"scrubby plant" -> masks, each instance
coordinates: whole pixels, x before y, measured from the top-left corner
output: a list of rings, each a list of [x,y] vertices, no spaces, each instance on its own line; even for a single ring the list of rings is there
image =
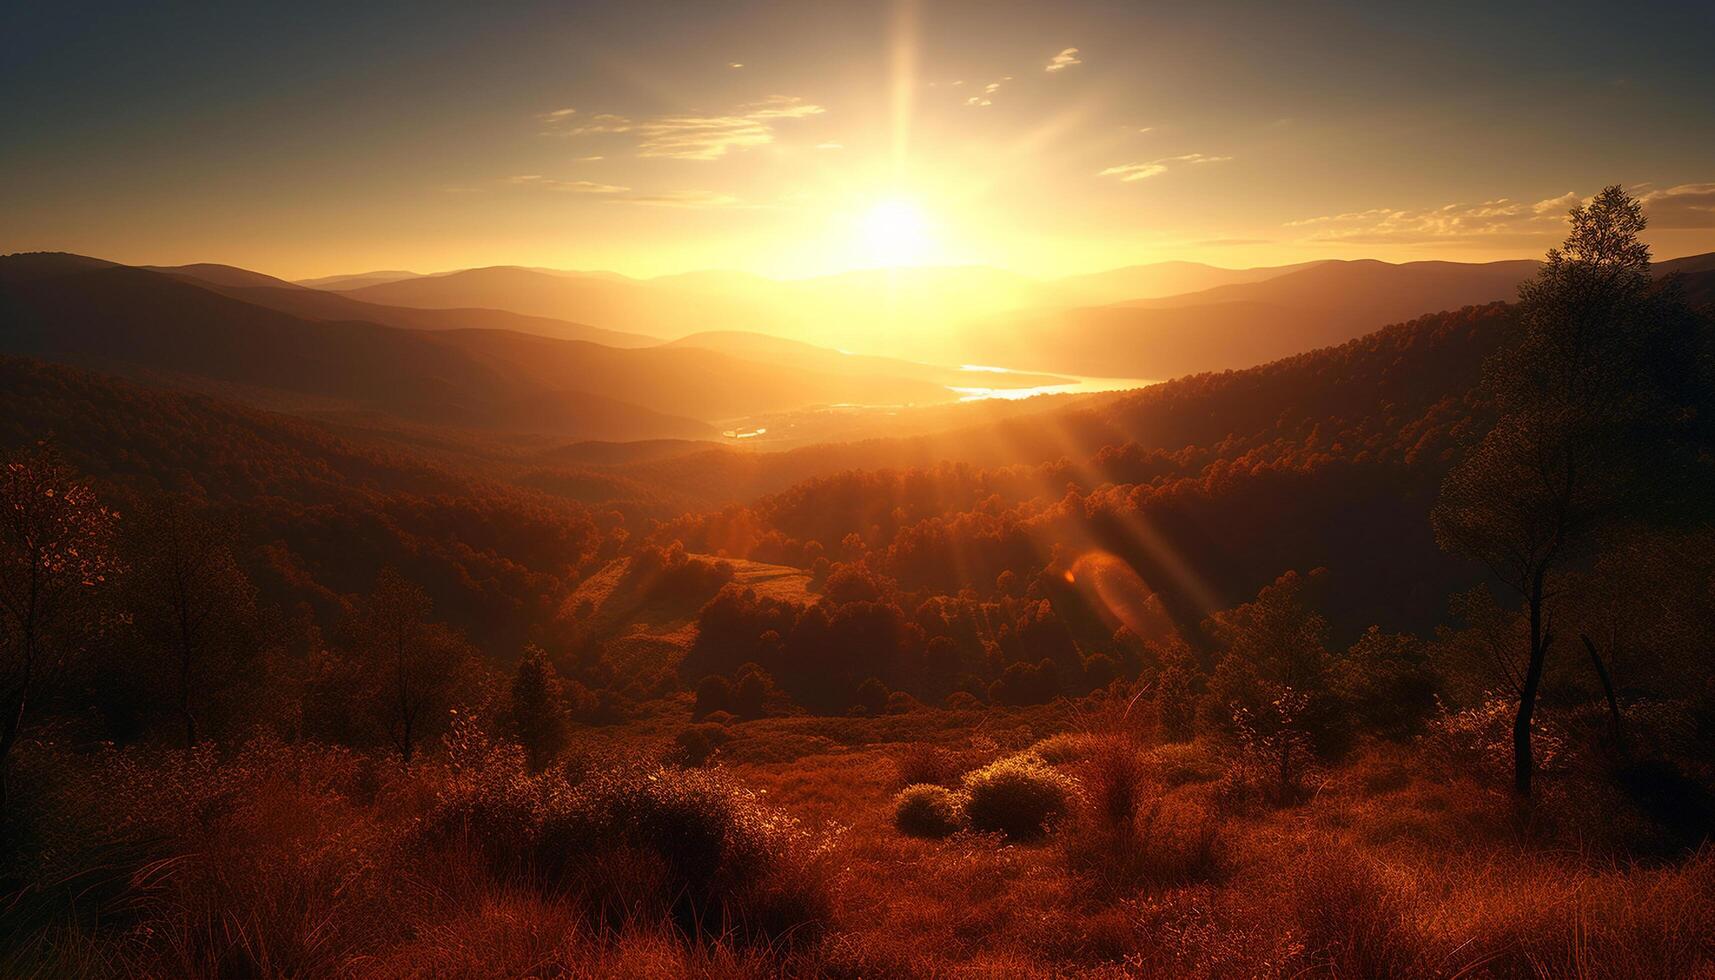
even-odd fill
[[[973,829],[986,832],[999,832],[1009,838],[1024,840],[1039,839],[1068,812],[1077,791],[1076,781],[1032,755],[1021,754],[1002,759],[966,775],[962,784],[967,795],[966,814]]]
[[[964,800],[961,795],[942,786],[930,784],[916,784],[907,787],[895,796],[894,824],[901,832],[914,837],[943,838],[961,830],[965,823]]]
[[[931,784],[949,787],[957,785],[965,769],[956,755],[942,746],[918,742],[893,760],[897,772],[896,785],[902,788],[918,784]]]
[[[485,765],[455,765],[421,825],[421,842],[432,849],[464,843],[499,882],[530,884],[546,894],[574,899],[603,928],[664,922],[686,935],[719,935],[738,942],[771,943],[811,938],[828,917],[830,896],[829,841],[815,836],[718,769],[687,769],[636,762],[589,773],[573,786],[558,769],[534,777],[525,772],[521,753],[503,747],[488,754]]]
[[[1098,739],[1088,733],[1074,732],[1062,732],[1037,741],[1027,751],[1050,765],[1060,765],[1081,760],[1089,756],[1096,749]]]
[[[695,768],[709,764],[718,753],[721,747],[731,740],[731,733],[721,724],[706,722],[687,726],[676,734],[670,760],[685,766]]]
[[[538,850],[539,866],[549,887],[579,892],[608,918],[633,919],[642,907],[667,918],[688,934],[726,935],[762,942],[813,937],[830,912],[828,849],[794,819],[763,804],[760,798],[719,770],[685,770],[633,764],[589,778],[543,821]]]

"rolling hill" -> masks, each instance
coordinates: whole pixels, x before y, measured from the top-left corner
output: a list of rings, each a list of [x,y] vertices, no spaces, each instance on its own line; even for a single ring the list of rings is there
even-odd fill
[[[1382,325],[1429,311],[1452,309],[1510,298],[1537,263],[1526,260],[1478,264],[1420,262],[1397,265],[1371,260],[1321,262],[1260,281],[1230,283],[1191,293],[1000,318],[964,333],[977,355],[996,363],[1110,376],[1166,377],[1259,364],[1298,352],[1345,341]]]
[[[229,297],[307,319],[359,321],[417,330],[491,329],[516,331],[567,340],[589,341],[612,347],[636,348],[659,344],[659,338],[613,330],[546,317],[531,316],[500,309],[455,308],[434,309],[388,306],[349,298],[339,292],[310,288],[231,267],[204,265],[151,269],[184,278]]]
[[[298,287],[208,286],[184,273],[162,274],[74,256],[33,254],[0,258],[0,344],[5,352],[75,363],[141,378],[214,391],[267,407],[326,416],[381,415],[420,425],[463,427],[573,439],[699,438],[711,434],[704,422],[830,403],[932,403],[952,401],[955,395],[935,379],[882,373],[885,363],[831,373],[801,366],[791,369],[690,345],[626,349],[498,329],[409,329],[358,319],[309,319],[234,297],[264,294],[272,304],[350,302]],[[327,317],[347,308],[316,306]]]
[[[217,392],[267,407],[309,414],[379,413],[412,423],[584,437],[631,438],[707,436],[705,425],[568,386],[533,385],[438,340],[442,335],[365,323],[305,320],[229,298],[174,277],[127,267],[90,267],[86,261],[67,259],[55,276],[51,259],[0,259],[0,342],[5,352],[81,365],[137,378]]]

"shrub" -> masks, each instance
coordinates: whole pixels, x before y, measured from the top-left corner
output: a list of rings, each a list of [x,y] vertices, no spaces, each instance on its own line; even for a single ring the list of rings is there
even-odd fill
[[[966,812],[971,826],[976,830],[1001,833],[1010,838],[1028,840],[1041,838],[1054,823],[1067,813],[1076,790],[1075,781],[1033,756],[1016,754],[965,775],[963,784],[968,797]]]
[[[1161,672],[1156,681],[1155,704],[1159,726],[1164,736],[1171,742],[1188,742],[1196,733],[1196,704],[1197,698],[1192,677],[1186,670],[1176,666],[1169,666]]]
[[[919,784],[932,784],[950,787],[956,785],[965,770],[954,753],[938,745],[918,743],[913,745],[893,761],[897,772],[897,785],[902,788]]]
[[[882,714],[887,709],[890,693],[885,683],[874,677],[870,677],[859,685],[854,696],[852,707],[860,707],[864,709],[864,714],[872,716]]]
[[[738,942],[771,942],[812,938],[829,912],[828,846],[719,770],[691,770],[637,763],[588,774],[574,787],[557,770],[533,777],[523,771],[521,753],[491,753],[486,764],[457,767],[444,783],[422,826],[422,843],[436,848],[465,841],[498,881],[531,884],[548,894],[572,899],[595,920],[592,925],[611,929],[639,923],[668,923],[686,935],[719,935]]]
[[[684,766],[695,768],[707,765],[724,745],[731,740],[731,734],[721,725],[713,723],[692,724],[678,732],[674,739],[671,759]]]
[[[550,889],[581,892],[593,907],[625,921],[650,908],[688,934],[730,935],[746,941],[811,938],[829,915],[827,850],[792,818],[771,808],[720,770],[688,770],[632,765],[591,777],[549,813],[540,830],[538,864]]]
[[[731,682],[719,675],[711,674],[703,678],[697,685],[695,693],[696,698],[692,716],[702,718],[716,711],[731,711],[733,706],[734,692]]]
[[[963,799],[959,794],[939,785],[917,784],[908,787],[895,796],[895,825],[901,832],[914,837],[943,838],[961,829],[965,821]]]
[[[1086,758],[1097,746],[1097,739],[1086,733],[1064,732],[1036,741],[1027,751],[1050,765],[1061,765]]]
[[[983,706],[982,701],[973,694],[967,691],[960,690],[948,694],[943,701],[943,705],[947,710],[962,711],[980,710]]]

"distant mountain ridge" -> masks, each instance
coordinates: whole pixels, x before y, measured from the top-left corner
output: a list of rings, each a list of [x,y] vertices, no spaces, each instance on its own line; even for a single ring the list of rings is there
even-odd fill
[[[76,256],[35,254],[0,258],[0,351],[76,364],[160,383],[211,391],[266,407],[323,416],[377,413],[412,424],[474,428],[575,439],[709,438],[711,421],[819,404],[885,399],[893,403],[951,401],[954,395],[933,379],[891,376],[864,369],[835,373],[758,362],[695,346],[622,348],[501,329],[408,329],[368,320],[307,318],[249,300],[258,298],[279,306],[354,302],[296,287],[211,285],[182,272],[159,273]],[[349,307],[312,311],[331,318]],[[431,318],[458,311],[415,311]],[[256,281],[222,273],[227,282]]]

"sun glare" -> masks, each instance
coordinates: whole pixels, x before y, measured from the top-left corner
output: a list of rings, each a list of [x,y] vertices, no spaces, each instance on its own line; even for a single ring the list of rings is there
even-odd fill
[[[914,203],[905,199],[892,198],[877,202],[861,217],[860,230],[864,247],[873,264],[888,266],[904,266],[920,264],[928,259],[931,249],[930,225],[923,211]]]

